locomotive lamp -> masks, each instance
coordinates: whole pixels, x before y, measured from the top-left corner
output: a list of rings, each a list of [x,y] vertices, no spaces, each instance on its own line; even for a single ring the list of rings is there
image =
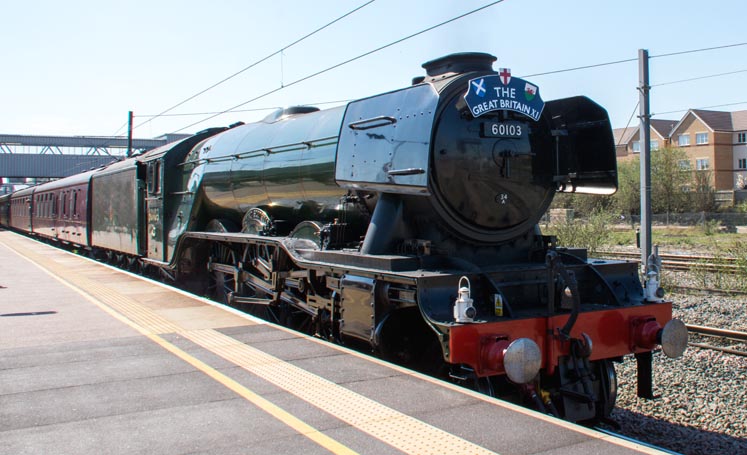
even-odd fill
[[[471,286],[469,280],[466,276],[462,276],[459,281],[458,288],[458,297],[455,302],[453,311],[454,319],[457,323],[469,323],[473,322],[476,315],[476,310],[473,305],[473,300],[470,296],[470,290]],[[466,286],[462,286],[462,281],[466,281]]]

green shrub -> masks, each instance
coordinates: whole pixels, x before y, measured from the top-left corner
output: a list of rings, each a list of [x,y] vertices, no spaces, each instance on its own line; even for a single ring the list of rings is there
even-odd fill
[[[600,210],[596,210],[591,213],[587,219],[580,219],[568,220],[548,225],[548,232],[558,237],[558,246],[585,248],[593,255],[601,247],[608,244],[610,239],[610,226],[615,220],[614,215]]]

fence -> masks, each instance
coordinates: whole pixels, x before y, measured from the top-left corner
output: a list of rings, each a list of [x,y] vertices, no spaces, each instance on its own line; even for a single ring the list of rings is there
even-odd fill
[[[658,214],[652,215],[652,224],[663,226],[673,225],[682,226],[692,226],[703,225],[709,222],[715,221],[724,226],[747,226],[747,213],[729,213],[707,212],[700,212],[696,213]],[[631,216],[626,222],[640,224],[640,216]]]

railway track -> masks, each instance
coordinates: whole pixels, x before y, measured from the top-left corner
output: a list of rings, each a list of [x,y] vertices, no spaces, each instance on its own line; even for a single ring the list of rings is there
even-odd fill
[[[726,296],[740,296],[747,295],[747,291],[743,290],[729,289],[720,289],[704,287],[697,287],[677,285],[670,285],[666,287],[668,291],[679,292],[691,294],[712,294]]]
[[[735,341],[743,343],[747,343],[747,332],[743,332],[695,325],[686,325],[688,332],[699,335],[717,339]],[[736,349],[730,346],[720,346],[707,343],[694,342],[690,342],[689,345],[697,348],[719,351],[735,355],[747,357],[747,351]]]
[[[702,271],[716,273],[739,273],[745,271],[745,267],[739,264],[736,258],[728,257],[720,257],[700,255],[688,255],[660,254],[662,265],[665,269],[677,271],[688,271],[697,268]],[[640,253],[632,252],[608,251],[597,251],[596,255],[600,257],[614,259],[620,259],[640,262]]]

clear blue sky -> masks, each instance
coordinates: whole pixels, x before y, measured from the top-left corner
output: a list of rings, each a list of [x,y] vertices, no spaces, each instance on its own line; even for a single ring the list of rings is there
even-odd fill
[[[157,114],[366,2],[362,0],[194,1],[133,0],[122,2],[44,0],[33,2],[8,2],[4,5],[0,41],[3,66],[0,75],[0,134],[123,135],[128,109],[137,115]],[[520,76],[637,57],[638,48],[646,48],[653,55],[747,42],[747,2],[742,0],[702,1],[507,0],[497,5],[241,107],[247,109],[316,103],[359,98],[407,86],[413,76],[422,75],[421,63],[451,52],[486,51],[499,57],[494,68],[507,67]],[[277,56],[176,109],[173,113],[215,112],[226,109],[321,70],[491,2],[487,0],[378,0],[298,45]],[[747,45],[733,48],[650,60],[652,84],[745,70],[736,74],[652,88],[652,113],[741,102],[746,104],[714,108],[720,110],[747,110]],[[614,127],[624,127],[637,104],[638,63],[633,62],[598,68],[527,78],[540,87],[544,100],[585,94],[608,109]],[[135,130],[135,137],[152,137],[176,131],[206,116],[161,117]],[[258,120],[268,112],[239,112],[226,114],[182,131],[194,132],[207,127]],[[683,112],[654,117],[679,120]],[[138,116],[136,126],[146,120]]]

